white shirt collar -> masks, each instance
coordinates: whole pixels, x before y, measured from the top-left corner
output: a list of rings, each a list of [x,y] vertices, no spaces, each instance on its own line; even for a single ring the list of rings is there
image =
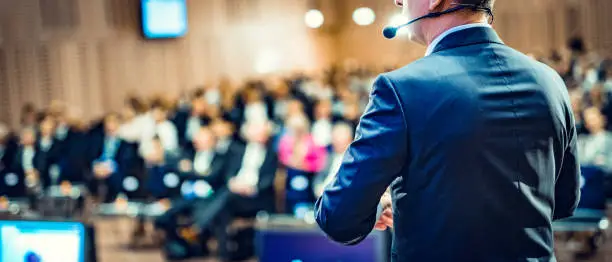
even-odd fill
[[[454,27],[444,32],[435,38],[428,47],[426,51],[425,56],[428,56],[432,54],[436,47],[442,40],[444,38],[452,33],[467,29],[479,27],[486,27],[490,28],[491,27],[489,24],[485,23],[473,23],[471,24],[467,24]]]

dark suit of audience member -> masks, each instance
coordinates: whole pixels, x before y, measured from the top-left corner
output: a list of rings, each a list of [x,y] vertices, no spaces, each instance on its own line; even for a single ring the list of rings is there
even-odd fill
[[[38,137],[36,143],[37,152],[42,161],[45,163],[45,170],[39,170],[40,176],[40,181],[43,188],[46,189],[50,186],[59,184],[61,171],[59,164],[60,157],[65,153],[62,151],[60,143],[55,138],[56,123],[54,118],[49,115],[45,115],[39,124]]]
[[[67,181],[73,183],[84,183],[84,173],[86,169],[87,161],[87,146],[88,142],[86,134],[76,129],[75,127],[61,125],[56,129],[55,138],[58,143],[61,153],[58,162],[59,167],[61,171],[60,178],[60,182]]]
[[[182,180],[179,174],[178,163],[179,159],[173,153],[165,153],[163,148],[159,139],[155,138],[152,143],[152,149],[148,156],[145,157],[147,172],[147,178],[146,187],[147,191],[153,198],[158,199],[175,198],[180,196],[180,187]]]
[[[230,199],[228,207],[233,215],[244,217],[254,217],[260,211],[274,212],[274,200],[275,194],[273,186],[278,165],[278,158],[272,144],[265,144],[247,143],[247,145],[241,148],[241,152],[234,157],[230,158],[228,164],[227,171],[230,177],[229,181]],[[253,195],[235,191],[242,191],[246,187],[252,187],[254,190]],[[234,189],[232,183],[239,184]],[[252,191],[249,188],[247,192]]]
[[[606,174],[601,168],[594,166],[581,166],[581,197],[577,208],[587,209],[606,210],[606,205],[605,179]]]
[[[218,196],[226,201],[218,201],[214,204],[207,207],[206,212],[196,213],[196,221],[199,228],[211,227],[205,223],[213,223],[219,245],[219,257],[225,262],[229,256],[227,245],[228,238],[226,229],[235,217],[252,218],[260,211],[273,212],[275,202],[274,181],[279,162],[273,144],[269,139],[270,127],[264,123],[251,124],[247,123],[244,127],[246,132],[242,132],[247,140],[246,146],[240,148],[240,151],[228,160],[227,173],[229,177],[226,194]]]
[[[60,178],[62,171],[59,165],[62,156],[68,152],[62,151],[61,147],[60,142],[53,137],[40,137],[37,142],[37,154],[45,164],[45,171],[40,173],[40,177],[43,188],[47,188],[54,185],[58,185],[61,181]]]
[[[90,176],[90,190],[95,195],[102,196],[104,202],[110,202],[116,199],[117,195],[124,191],[123,184],[124,179],[129,176],[138,177],[141,170],[139,166],[140,162],[137,155],[137,146],[123,140],[116,135],[119,125],[119,120],[117,115],[110,115],[105,118],[103,135],[94,135],[89,142],[91,146],[89,150],[89,165],[91,169]]]
[[[8,171],[13,163],[16,154],[17,148],[17,143],[12,135],[7,131],[5,135],[0,134],[0,175],[4,172]]]
[[[41,178],[48,174],[48,165],[45,158],[45,155],[37,146],[35,138],[35,131],[30,128],[23,130],[21,137],[21,141],[18,147],[12,164],[10,168],[10,174],[17,176],[10,179],[12,182],[10,187],[7,191],[8,196],[19,197],[26,197],[26,178],[30,186],[39,185]]]
[[[203,219],[210,220],[206,217],[209,213],[208,209],[212,206],[221,206],[225,201],[225,184],[226,164],[233,146],[221,153],[216,150],[216,142],[213,132],[207,128],[202,128],[193,136],[193,151],[187,149],[178,163],[178,168],[183,185],[181,187],[183,199],[173,199],[171,208],[163,215],[156,219],[155,226],[166,233],[166,242],[165,246],[167,257],[171,259],[183,259],[199,255],[204,255],[209,253],[205,244],[209,234],[211,221],[199,222]],[[199,236],[197,243],[188,243],[177,232],[179,228],[189,227],[195,224],[202,225]]]
[[[191,141],[193,137],[201,127],[208,125],[210,119],[205,115],[206,105],[206,100],[202,94],[196,94],[196,97],[193,98],[191,102],[191,108],[177,111],[171,121],[175,126],[177,131],[179,146],[192,151],[192,146]]]
[[[254,83],[248,83],[241,96],[237,97],[236,104],[234,108],[230,114],[233,120],[234,118],[237,126],[242,126],[243,123],[251,121],[262,121],[273,120],[275,112],[274,105],[274,101],[266,94],[262,87],[258,87],[258,83],[252,82]]]

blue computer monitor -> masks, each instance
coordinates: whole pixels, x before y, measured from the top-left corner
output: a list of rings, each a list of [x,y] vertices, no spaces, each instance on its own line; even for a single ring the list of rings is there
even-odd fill
[[[48,261],[69,262],[85,262],[85,227],[80,223],[72,222],[30,221],[0,221],[0,262],[44,262]]]

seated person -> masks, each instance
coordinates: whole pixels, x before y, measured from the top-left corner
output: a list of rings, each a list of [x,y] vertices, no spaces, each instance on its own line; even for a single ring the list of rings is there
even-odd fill
[[[20,140],[13,163],[10,168],[10,172],[5,175],[5,181],[8,187],[6,193],[8,197],[26,197],[26,182],[27,180],[27,185],[34,189],[35,187],[40,185],[40,174],[46,174],[46,170],[47,170],[43,155],[38,149],[36,145],[36,131],[32,128],[24,128],[20,135]]]
[[[188,151],[184,152],[183,156],[179,163],[179,169],[183,177],[187,180],[203,180],[210,184],[213,189],[217,189],[221,187],[225,184],[224,170],[226,162],[225,154],[220,154],[217,150],[217,139],[212,130],[206,127],[202,127],[193,137],[193,145],[194,151]]]
[[[180,191],[181,179],[178,170],[178,160],[174,153],[170,153],[165,151],[159,138],[155,137],[151,142],[149,152],[145,158],[148,177],[147,180],[146,188],[153,198],[158,199],[175,198],[180,196]]]
[[[177,154],[179,147],[178,134],[174,123],[168,120],[168,115],[172,108],[171,102],[166,99],[160,98],[155,100],[151,109],[151,115],[154,121],[153,130],[144,130],[144,134],[140,144],[140,154],[145,157],[152,151],[152,141],[155,137],[159,140],[166,154]]]
[[[202,127],[193,135],[193,145],[194,151],[186,151],[177,168],[183,181],[181,188],[183,199],[173,201],[169,210],[163,215],[156,219],[155,226],[165,234],[165,251],[168,259],[183,259],[198,256],[208,255],[208,250],[205,244],[208,237],[208,227],[212,221],[204,222],[205,227],[199,227],[197,233],[188,229],[181,231],[182,227],[190,228],[195,222],[195,216],[207,215],[209,207],[223,205],[226,199],[224,191],[225,184],[226,164],[229,157],[225,154],[221,154],[216,151],[216,138],[210,128]]]
[[[17,146],[11,133],[7,125],[0,122],[0,174],[3,174],[8,171],[12,164],[16,153]]]
[[[272,142],[270,138],[272,127],[271,123],[258,121],[245,123],[241,133],[247,144],[235,155],[228,160],[227,172],[229,179],[227,183],[228,194],[225,202],[218,201],[219,205],[211,205],[203,212],[197,214],[195,218],[196,227],[203,228],[212,227],[208,223],[215,222],[212,226],[216,229],[219,246],[219,255],[222,260],[228,258],[227,241],[227,233],[226,228],[235,217],[253,218],[259,211],[274,212],[275,195],[273,186],[278,166],[278,159]]]
[[[270,139],[272,128],[270,122],[248,122],[243,126],[242,135],[246,139],[247,144],[237,156],[231,157],[228,163],[228,169],[229,180],[227,186],[230,193],[230,200],[227,207],[232,215],[252,217],[259,211],[274,212],[274,188],[273,186],[278,165],[278,159],[275,151]]]
[[[191,96],[191,107],[185,110],[180,110],[173,116],[172,121],[176,128],[179,144],[181,148],[192,150],[191,143],[194,135],[200,128],[207,125],[210,120],[206,115],[207,103],[202,90],[198,90]]]
[[[578,146],[579,158],[582,166],[594,166],[603,169],[607,174],[612,174],[612,133],[605,130],[606,123],[606,119],[599,109],[594,107],[584,110],[584,117],[585,125],[589,132],[589,134],[582,135],[578,137]]]
[[[585,125],[589,132],[589,134],[583,134],[578,137],[578,152],[580,161],[582,167],[591,169],[596,168],[601,170],[605,176],[604,178],[605,192],[608,197],[612,197],[612,133],[605,130],[606,123],[606,119],[599,109],[594,107],[584,110],[584,119]]]
[[[230,116],[226,114],[215,119],[211,122],[210,127],[213,132],[215,136],[217,141],[216,146],[216,152],[220,154],[226,154],[230,152],[229,148],[233,148],[241,143],[235,136],[235,128],[234,123]]]
[[[346,150],[353,140],[353,129],[351,125],[344,123],[337,123],[332,130],[332,154],[327,158],[327,162],[324,168],[318,173],[313,182],[313,186],[315,197],[319,198],[322,194],[325,188],[334,178],[342,162]]]
[[[313,139],[318,146],[328,149],[332,143],[332,129],[333,123],[332,110],[332,106],[331,101],[327,100],[319,100],[315,106],[315,110],[314,114],[315,120],[313,123],[312,128]]]
[[[119,193],[123,192],[123,183],[125,178],[129,176],[138,176],[139,168],[138,166],[139,162],[135,145],[129,143],[118,137],[118,131],[121,121],[117,114],[111,113],[104,118],[102,135],[92,137],[90,143],[90,151],[89,155],[91,170],[90,190],[94,195],[98,195],[103,202],[111,202],[115,200]]]
[[[300,216],[301,212],[314,204],[314,197],[312,189],[312,180],[315,174],[320,171],[324,167],[327,152],[326,149],[316,144],[310,132],[309,123],[308,119],[302,114],[298,114],[290,117],[287,121],[287,128],[286,132],[281,138],[279,144],[279,157],[280,161],[287,169],[286,192],[286,201],[285,211]]]
[[[51,113],[55,118],[57,125],[55,132],[55,139],[59,145],[60,151],[61,153],[59,159],[60,181],[63,182],[77,183],[81,184],[85,182],[84,175],[87,165],[87,145],[86,134],[84,125],[79,125],[77,121],[70,119],[62,105],[52,105]]]
[[[39,136],[37,142],[37,147],[42,158],[43,158],[47,168],[45,175],[41,174],[41,180],[43,188],[48,188],[49,186],[61,184],[60,178],[62,170],[60,168],[60,157],[65,153],[61,151],[60,142],[55,137],[55,133],[56,123],[54,118],[47,114],[42,120],[39,125]]]

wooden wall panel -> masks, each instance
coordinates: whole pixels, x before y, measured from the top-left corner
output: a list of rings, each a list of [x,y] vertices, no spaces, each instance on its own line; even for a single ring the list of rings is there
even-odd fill
[[[350,61],[373,67],[405,64],[422,56],[425,48],[401,39],[391,41],[381,38],[380,31],[395,13],[401,12],[390,1],[370,0],[294,0],[189,0],[189,33],[185,38],[168,40],[146,40],[142,38],[139,18],[139,0],[0,0],[0,121],[7,121],[17,128],[19,107],[30,101],[40,107],[46,107],[54,98],[65,101],[74,113],[87,118],[96,117],[109,110],[119,108],[125,95],[129,93],[148,95],[160,92],[168,92],[174,95],[203,84],[213,84],[224,75],[237,80],[274,72],[317,71],[332,64]],[[612,48],[612,31],[606,29],[612,23],[611,0],[568,0],[564,1],[544,0],[514,0],[510,1],[498,1],[495,27],[508,44],[522,51],[542,55],[562,46],[570,35],[583,35],[592,49],[609,55]],[[353,10],[360,6],[370,6],[377,14],[376,24],[364,27],[356,26],[351,19]],[[326,17],[326,24],[319,30],[306,28],[303,19],[305,11],[315,7],[322,8]]]
[[[332,58],[322,57],[332,54],[333,42],[331,35],[316,34],[303,24],[303,15],[307,9],[307,0],[287,1],[273,0],[188,0],[189,11],[189,33],[185,38],[166,40],[144,40],[141,34],[139,6],[140,0],[0,0],[0,49],[2,53],[0,70],[0,98],[2,114],[0,121],[10,122],[12,126],[18,127],[18,110],[24,104],[30,102],[44,109],[52,100],[63,100],[74,114],[90,118],[99,116],[106,111],[119,108],[126,94],[133,93],[148,95],[162,92],[174,95],[203,84],[213,84],[222,76],[241,79],[273,71],[304,69],[319,69],[333,62]]]
[[[7,123],[11,121],[10,117],[13,113],[11,109],[10,102],[10,92],[8,78],[7,55],[6,50],[0,48],[0,121]]]

